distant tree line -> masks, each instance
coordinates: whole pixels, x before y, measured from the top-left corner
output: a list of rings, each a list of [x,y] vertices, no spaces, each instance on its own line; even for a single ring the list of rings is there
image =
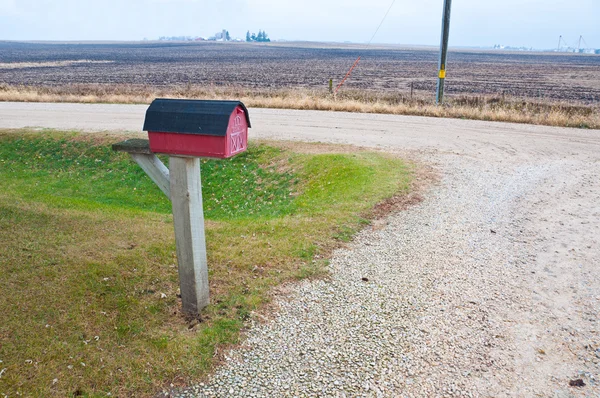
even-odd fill
[[[269,42],[271,41],[266,32],[261,30],[259,30],[258,34],[247,32],[246,37],[246,41],[249,42]]]

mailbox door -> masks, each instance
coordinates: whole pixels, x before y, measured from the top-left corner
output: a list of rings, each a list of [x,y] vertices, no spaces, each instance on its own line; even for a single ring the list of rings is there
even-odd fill
[[[229,125],[227,134],[226,145],[226,157],[231,157],[247,150],[248,137],[248,127],[245,112],[239,105],[234,111],[230,117]]]
[[[223,158],[228,157],[226,153],[226,137],[218,136],[210,136],[195,134],[163,133],[164,132],[148,132],[151,152],[194,157]]]

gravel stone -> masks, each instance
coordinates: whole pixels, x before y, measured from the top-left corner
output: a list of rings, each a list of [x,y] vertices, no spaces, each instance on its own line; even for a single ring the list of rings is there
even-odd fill
[[[576,376],[585,379],[587,396],[600,396],[599,369],[596,359],[599,353],[598,322],[598,284],[588,278],[598,274],[598,248],[595,236],[599,227],[600,207],[586,205],[584,192],[600,193],[596,164],[553,154],[532,160],[504,153],[497,156],[463,156],[436,151],[418,156],[441,172],[439,183],[429,188],[422,203],[388,217],[384,223],[375,223],[360,233],[350,245],[335,252],[330,264],[331,279],[299,282],[277,299],[277,315],[265,323],[253,321],[243,348],[229,353],[227,363],[213,374],[209,383],[182,391],[179,396],[229,396],[234,384],[242,397],[252,392],[258,397],[348,397],[569,396],[568,379]],[[570,291],[569,303],[556,306],[556,289]],[[589,233],[580,234],[581,221],[591,224]],[[576,279],[556,274],[565,270],[578,274]],[[237,387],[241,377],[253,387]],[[573,228],[571,233],[561,233],[566,228]]]

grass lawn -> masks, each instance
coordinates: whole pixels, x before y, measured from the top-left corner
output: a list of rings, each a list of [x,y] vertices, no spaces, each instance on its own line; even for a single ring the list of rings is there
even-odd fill
[[[293,279],[326,274],[326,261],[322,259],[341,241],[347,241],[367,220],[370,210],[382,200],[408,191],[412,176],[411,167],[395,157],[363,151],[336,153],[334,149],[314,151],[299,150],[294,144],[252,143],[248,152],[228,161],[203,160],[201,165],[211,294],[211,305],[204,310],[201,321],[186,321],[180,311],[176,257],[170,202],[126,154],[112,152],[109,145],[125,137],[57,132],[0,131],[0,245],[0,396],[151,396],[165,389],[203,379],[218,359],[219,348],[237,342],[245,321],[269,299],[269,288]]]

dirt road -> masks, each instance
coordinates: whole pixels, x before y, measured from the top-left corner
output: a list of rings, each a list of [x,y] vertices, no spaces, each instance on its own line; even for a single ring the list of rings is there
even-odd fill
[[[600,132],[596,130],[569,129],[516,124],[406,116],[263,109],[250,109],[253,127],[250,131],[251,138],[266,138],[290,140],[316,141],[409,150],[444,152],[505,158],[507,152],[513,157],[532,156],[542,150],[553,153],[566,151],[564,145],[587,148],[593,152],[600,144]],[[147,105],[21,103],[0,102],[0,128],[13,128],[34,127],[94,132],[103,131],[122,131],[141,132]]]
[[[245,347],[228,354],[228,361],[207,384],[192,387],[181,394],[204,396],[507,396],[600,397],[600,237],[600,131],[402,116],[251,109],[251,136],[257,138],[331,142],[383,148],[434,166],[442,180],[428,192],[423,203],[391,217],[379,228],[367,228],[352,245],[334,254],[331,281],[303,282],[278,299],[280,312],[271,322],[256,324],[249,332]],[[0,103],[0,128],[37,126],[61,129],[139,131],[146,106]],[[568,385],[579,378],[586,386],[579,387]]]

